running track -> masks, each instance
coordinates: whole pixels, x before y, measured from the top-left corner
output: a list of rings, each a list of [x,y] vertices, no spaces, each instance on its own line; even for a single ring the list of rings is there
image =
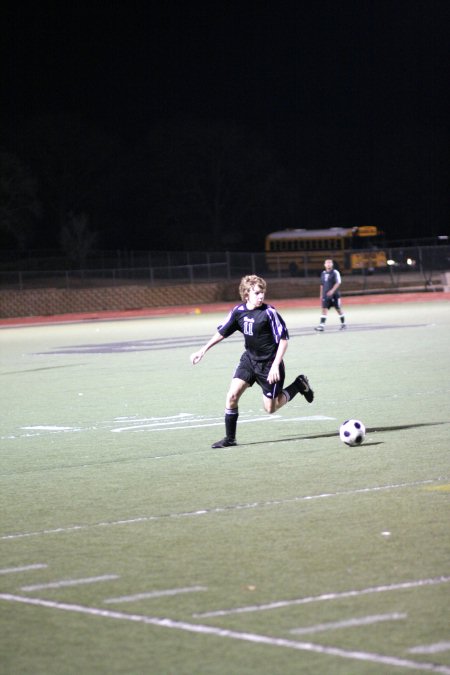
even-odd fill
[[[84,313],[72,313],[56,315],[6,318],[0,319],[0,328],[67,323],[100,320],[120,320],[178,315],[200,314],[217,312],[222,313],[227,312],[233,307],[233,301],[201,305],[166,306],[162,307],[136,309],[120,311],[103,311]],[[450,292],[414,292],[410,293],[387,294],[356,296],[344,296],[342,304],[350,305],[416,302],[425,302],[441,300],[450,301]],[[304,299],[296,299],[274,300],[273,303],[277,309],[297,309],[319,307],[318,298],[306,298]],[[267,301],[270,303],[270,296]]]

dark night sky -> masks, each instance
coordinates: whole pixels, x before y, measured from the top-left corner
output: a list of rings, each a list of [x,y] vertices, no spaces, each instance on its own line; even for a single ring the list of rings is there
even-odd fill
[[[361,224],[388,220],[390,238],[443,233],[449,228],[449,114],[448,99],[450,4],[447,0],[318,0],[291,2],[264,0],[248,2],[94,2],[6,2],[2,10],[2,118],[7,128],[39,113],[74,112],[124,139],[136,137],[154,122],[181,115],[195,115],[206,121],[224,119],[241,123],[254,130],[274,148],[289,172],[321,176],[328,227],[330,213],[336,212],[336,225],[344,204]],[[412,198],[407,213],[417,207],[423,215],[422,224],[390,214],[386,204],[378,210],[383,181],[375,178],[390,166],[389,180],[402,184],[401,199]],[[402,205],[396,205],[395,214],[402,213]]]

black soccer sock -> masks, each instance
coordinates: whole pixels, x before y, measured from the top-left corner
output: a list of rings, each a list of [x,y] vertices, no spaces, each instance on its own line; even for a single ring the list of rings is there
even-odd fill
[[[283,389],[282,393],[285,395],[287,402],[288,402],[299,392],[295,382],[294,382],[289,385]]]
[[[320,319],[320,325],[324,325],[326,323],[327,317],[326,315],[322,315]]]
[[[231,409],[225,408],[225,422],[226,438],[231,441],[234,441],[236,436],[236,432],[238,417],[239,415],[238,408]]]
[[[345,324],[345,315],[341,314],[343,315],[340,315],[340,318],[341,324]]]

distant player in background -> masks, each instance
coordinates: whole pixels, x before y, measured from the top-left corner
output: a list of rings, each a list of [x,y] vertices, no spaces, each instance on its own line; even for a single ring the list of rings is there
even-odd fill
[[[309,403],[313,402],[314,394],[305,375],[300,375],[288,386],[284,388],[285,370],[283,359],[288,346],[289,335],[285,322],[273,306],[264,303],[266,288],[266,281],[257,275],[247,275],[241,279],[239,290],[242,302],[234,307],[209,341],[199,350],[190,356],[193,365],[198,364],[209,349],[238,330],[243,334],[245,341],[245,349],[236,368],[226,397],[225,410],[225,437],[211,446],[215,448],[223,448],[237,445],[236,438],[236,431],[239,412],[238,407],[240,398],[247,388],[256,383],[262,388],[264,409],[269,414],[273,413],[290,401],[298,393],[302,394]]]
[[[345,317],[341,305],[339,289],[341,282],[341,276],[338,270],[334,269],[334,264],[332,259],[326,259],[324,262],[324,269],[321,274],[320,283],[320,297],[322,310],[322,314],[320,320],[320,324],[314,329],[320,332],[324,332],[328,311],[333,306],[339,315],[341,324],[340,330],[346,329]]]

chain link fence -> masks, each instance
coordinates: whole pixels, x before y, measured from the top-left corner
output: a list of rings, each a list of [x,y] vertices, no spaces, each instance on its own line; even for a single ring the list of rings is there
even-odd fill
[[[274,264],[269,270],[264,252],[207,252],[203,251],[129,252],[106,252],[89,257],[81,269],[75,269],[66,258],[51,256],[29,256],[19,259],[5,258],[0,261],[0,286],[5,289],[54,288],[77,288],[91,286],[135,284],[157,285],[175,283],[191,284],[204,282],[239,279],[245,274],[258,274],[268,278],[283,278],[293,276],[290,272]],[[367,269],[355,270],[351,276],[368,277],[374,275],[383,275],[388,277],[393,287],[400,287],[404,281],[415,276],[418,284],[431,285],[437,276],[450,269],[450,245],[386,248],[387,264],[385,269]],[[318,277],[318,270],[311,270],[306,257],[304,267],[297,270],[295,276],[313,280]]]

